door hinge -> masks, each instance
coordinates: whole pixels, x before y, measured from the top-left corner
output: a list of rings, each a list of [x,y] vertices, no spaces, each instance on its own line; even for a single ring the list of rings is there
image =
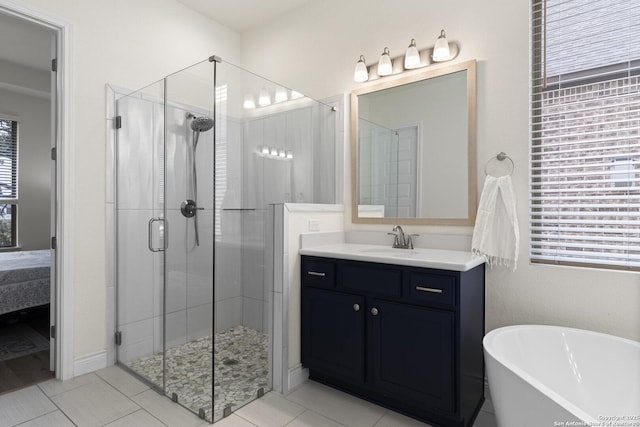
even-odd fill
[[[57,159],[57,149],[58,148],[54,147],[52,148],[51,149],[51,160],[56,161]]]
[[[55,339],[56,337],[56,329],[55,325],[51,325],[50,330],[50,338]]]
[[[116,129],[120,129],[122,126],[122,117],[120,116],[116,116],[115,119],[115,127]]]
[[[56,249],[57,245],[57,240],[56,236],[52,236],[51,239],[51,249]]]
[[[117,331],[115,334],[115,344],[119,346],[122,344],[122,333],[121,331]]]
[[[55,57],[51,62],[51,71],[53,72],[57,72],[57,60]]]

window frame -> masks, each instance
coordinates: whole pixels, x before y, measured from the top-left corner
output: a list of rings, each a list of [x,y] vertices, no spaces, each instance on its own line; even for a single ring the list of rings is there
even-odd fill
[[[558,195],[556,213],[558,229],[554,232],[558,237],[545,237],[544,227],[553,223],[547,218],[555,215],[546,211],[550,205],[542,201],[544,171],[540,167],[545,162],[544,139],[550,137],[545,133],[543,116],[546,108],[554,108],[546,105],[545,93],[572,88],[585,88],[585,99],[577,101],[585,104],[591,85],[605,84],[620,80],[630,86],[640,85],[632,82],[640,75],[640,58],[614,64],[592,68],[550,77],[546,75],[547,59],[546,44],[547,40],[546,25],[546,0],[532,0],[531,11],[530,124],[530,207],[529,218],[530,224],[529,259],[532,264],[546,264],[620,270],[640,271],[640,262],[638,258],[638,246],[627,245],[627,252],[615,252],[619,249],[598,248],[598,241],[591,230],[575,234],[566,230],[568,222],[563,222],[563,214],[569,215],[572,211],[586,229],[588,222],[584,217],[589,208],[571,208],[561,204],[569,200],[568,196]],[[633,203],[628,200],[639,200],[629,190],[627,202],[619,203],[620,209],[631,219],[624,230],[618,233],[632,242],[631,236],[640,234],[640,225],[633,225],[632,220],[640,221],[640,212],[633,213]],[[631,169],[620,171],[615,167],[618,159],[629,165],[629,154],[613,150],[604,157],[611,157],[612,165],[608,172],[612,187],[618,187],[616,180],[622,174],[630,174]],[[606,190],[595,187],[576,196],[576,200],[591,200],[595,209],[602,209],[593,200],[601,196]],[[593,167],[583,157],[577,166],[560,160],[557,167],[567,169]],[[587,128],[587,123],[567,126],[567,131],[559,134],[558,139],[579,135],[577,131],[568,131],[572,126]],[[580,247],[587,255],[583,256],[572,253],[571,247],[581,240],[584,246]],[[558,192],[571,190],[559,183]],[[615,100],[623,99],[628,94],[618,94]],[[630,112],[624,117],[633,119],[635,124],[635,117]],[[611,107],[604,104],[596,108],[604,110]],[[617,263],[615,257],[622,254],[626,255]],[[590,254],[588,248],[602,256],[598,257]],[[614,218],[619,211],[613,210],[609,216]],[[607,219],[611,224],[618,225],[617,220]],[[584,155],[578,148],[576,158]],[[594,143],[587,138],[578,142]],[[620,236],[616,242],[623,242],[625,238]],[[633,186],[640,186],[637,178]],[[637,166],[635,172],[636,177],[640,170]],[[599,183],[606,183],[607,179],[601,179]],[[640,150],[634,142],[633,149]],[[608,174],[604,170],[600,175]],[[599,226],[592,226],[597,231]],[[603,144],[601,150],[607,147]],[[597,144],[593,150],[598,150]],[[553,128],[547,130],[553,132]]]
[[[18,213],[17,215],[19,200],[18,184],[19,176],[19,145],[20,125],[18,120],[12,117],[0,116],[0,121],[11,123],[11,137],[13,140],[14,152],[9,157],[12,161],[11,181],[13,185],[11,197],[5,197],[0,191],[0,205],[11,206],[10,218],[11,224],[11,232],[10,243],[5,245],[0,244],[0,251],[13,249],[18,247],[18,228],[17,224],[18,220]]]

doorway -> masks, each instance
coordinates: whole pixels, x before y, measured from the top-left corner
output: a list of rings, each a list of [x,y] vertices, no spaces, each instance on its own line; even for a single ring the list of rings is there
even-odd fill
[[[52,68],[52,59],[57,56],[59,31],[17,11],[3,8],[0,1],[0,34],[3,42],[0,51],[0,187],[0,393],[24,387],[56,376],[56,344],[53,325],[57,323],[58,272],[55,240],[58,227],[57,169],[55,152],[60,126],[57,98],[58,80]]]

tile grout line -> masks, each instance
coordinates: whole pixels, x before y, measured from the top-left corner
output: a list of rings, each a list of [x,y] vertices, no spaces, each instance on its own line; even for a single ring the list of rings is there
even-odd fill
[[[38,390],[50,401],[55,408],[57,408],[56,411],[52,411],[48,413],[42,415],[47,415],[52,413],[58,411],[70,422],[75,426],[77,427],[77,424],[71,420],[69,416],[55,403],[52,399],[53,396],[48,396],[40,387],[40,383],[35,385]],[[38,417],[28,421],[31,421],[38,418],[40,417]]]

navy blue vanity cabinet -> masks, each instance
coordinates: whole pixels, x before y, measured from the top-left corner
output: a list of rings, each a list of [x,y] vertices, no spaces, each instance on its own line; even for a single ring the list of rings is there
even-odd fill
[[[484,368],[482,346],[484,331],[484,264],[465,272],[420,268],[318,257],[302,256],[302,365],[309,369],[311,379],[322,382],[434,425],[450,427],[470,427],[484,400]]]

